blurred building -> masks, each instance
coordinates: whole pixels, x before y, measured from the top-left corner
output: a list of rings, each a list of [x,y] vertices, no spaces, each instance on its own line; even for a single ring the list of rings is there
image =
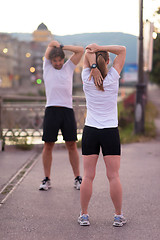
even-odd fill
[[[4,33],[0,33],[0,88],[21,88],[28,87],[28,89],[35,83],[37,78],[42,79],[42,72],[43,58],[47,44],[53,39],[53,35],[42,22],[38,27],[36,31],[33,32],[33,40],[29,42],[25,41],[19,41],[18,39],[14,38],[10,34]],[[35,69],[35,71],[32,70]]]
[[[33,41],[36,42],[49,42],[53,39],[53,35],[51,33],[48,29],[46,25],[43,23],[42,23],[38,26],[37,31],[36,29],[33,33]]]
[[[16,39],[12,39],[9,34],[1,33],[0,34],[0,86],[3,87],[12,87],[14,77],[17,72],[16,72],[18,64],[17,60],[16,56],[17,57],[18,42]]]
[[[43,60],[46,48],[49,42],[53,40],[53,36],[44,23],[41,23],[35,31],[33,32],[31,41],[20,41],[16,38],[13,38],[10,34],[4,33],[0,33],[0,89],[4,88],[8,88],[26,92],[36,92],[44,89],[43,78]],[[75,89],[79,89],[79,87],[82,87],[81,80],[82,60],[78,65],[75,70],[74,76],[73,83]],[[65,51],[65,56],[67,60],[72,54],[70,51]]]

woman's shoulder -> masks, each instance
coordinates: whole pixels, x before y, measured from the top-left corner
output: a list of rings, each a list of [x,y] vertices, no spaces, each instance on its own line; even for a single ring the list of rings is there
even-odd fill
[[[87,81],[90,75],[90,68],[83,68],[82,72],[81,73],[82,80],[83,82]]]
[[[82,71],[82,76],[86,76],[86,75],[90,74],[90,68],[83,68]]]
[[[120,76],[116,69],[112,66],[109,70],[107,75],[112,75],[110,76],[118,77],[119,79]]]

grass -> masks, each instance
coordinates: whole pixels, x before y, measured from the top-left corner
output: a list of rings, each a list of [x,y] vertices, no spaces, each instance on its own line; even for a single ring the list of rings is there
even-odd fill
[[[11,144],[16,145],[14,146],[18,149],[25,150],[31,150],[32,149],[34,145],[32,144],[28,144],[27,141],[27,137],[10,137],[10,139],[9,139]]]
[[[148,141],[156,137],[156,128],[154,122],[154,121],[158,114],[158,111],[154,104],[150,102],[149,101],[146,105],[145,112],[145,124],[144,129],[145,127],[145,132],[142,134],[135,134],[134,131],[134,114],[132,114],[130,113],[130,117],[132,117],[132,121],[125,125],[127,126],[124,127],[119,127],[121,143],[123,144],[126,143],[141,142]],[[121,103],[120,102],[119,109],[119,116],[120,114],[124,115],[128,115],[129,113],[123,108],[123,104]]]

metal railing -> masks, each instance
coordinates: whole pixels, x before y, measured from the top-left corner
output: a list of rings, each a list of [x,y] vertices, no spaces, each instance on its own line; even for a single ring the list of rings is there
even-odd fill
[[[0,138],[2,142],[2,150],[4,150],[5,142],[6,138],[11,139],[27,137],[42,137],[43,129],[43,120],[46,100],[45,97],[33,97],[9,96],[0,97]],[[77,123],[77,133],[81,133],[84,125],[85,115],[86,117],[85,97],[77,96],[73,96],[73,108],[75,112],[75,115]]]

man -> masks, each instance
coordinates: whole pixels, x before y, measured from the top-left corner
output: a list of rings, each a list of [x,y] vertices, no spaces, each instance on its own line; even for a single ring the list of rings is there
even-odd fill
[[[79,46],[71,46],[73,45],[66,46],[60,45],[59,41],[52,41],[48,46],[46,50],[45,55],[43,70],[43,77],[45,85],[46,97],[47,101],[46,106],[43,127],[43,135],[42,140],[45,142],[42,154],[43,164],[45,177],[40,185],[39,190],[47,190],[51,187],[50,176],[52,160],[52,152],[54,145],[57,140],[58,132],[60,128],[69,154],[69,158],[75,178],[74,183],[74,187],[79,191],[82,178],[80,177],[79,162],[79,157],[76,144],[77,136],[76,127],[76,123],[73,110],[72,103],[72,84],[73,74],[75,67],[79,62],[84,52],[83,47]],[[64,64],[64,58],[65,56],[63,50],[68,50],[74,53]]]

